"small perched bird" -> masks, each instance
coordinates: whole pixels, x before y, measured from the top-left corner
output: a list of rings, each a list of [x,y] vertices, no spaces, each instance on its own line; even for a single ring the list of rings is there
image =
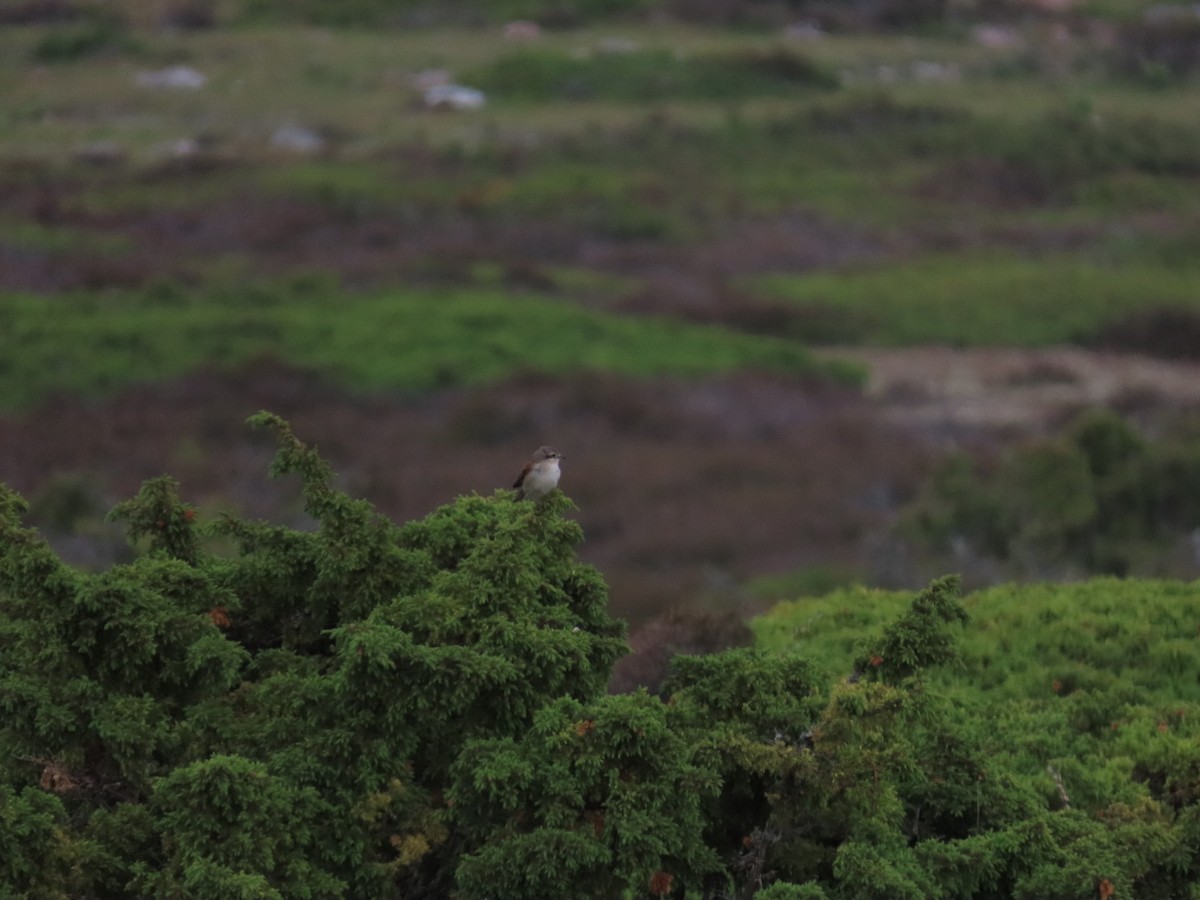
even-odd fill
[[[538,500],[548,494],[557,486],[561,473],[559,462],[564,457],[556,450],[547,446],[541,446],[534,452],[532,460],[527,463],[512,486],[517,491],[517,500],[526,499]]]

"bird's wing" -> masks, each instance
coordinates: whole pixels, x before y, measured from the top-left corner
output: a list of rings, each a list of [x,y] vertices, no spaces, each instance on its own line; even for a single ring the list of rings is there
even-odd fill
[[[516,490],[521,488],[526,477],[531,470],[534,463],[530,462],[525,465],[518,477],[512,486]]]

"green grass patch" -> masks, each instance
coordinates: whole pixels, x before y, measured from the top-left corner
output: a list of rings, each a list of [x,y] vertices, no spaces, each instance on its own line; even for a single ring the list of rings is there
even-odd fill
[[[115,213],[147,213],[168,210],[184,210],[208,203],[216,203],[239,195],[245,188],[245,176],[241,172],[216,170],[199,177],[165,177],[146,179],[98,178],[82,179],[77,192],[72,195],[69,202],[71,211],[89,215],[101,215]]]
[[[331,161],[320,160],[295,162],[255,171],[256,184],[269,194],[281,196],[299,196],[322,204],[332,209],[355,212],[376,211],[417,204],[419,208],[440,204],[448,205],[463,188],[463,179],[448,171],[440,172],[438,178],[416,179],[398,171],[396,166],[374,161]]]
[[[836,75],[802,55],[782,47],[694,55],[663,49],[632,49],[610,52],[566,53],[542,50],[525,50],[504,56],[464,74],[463,82],[479,87],[500,102],[543,102],[556,99],[599,100],[640,103],[674,99],[730,100],[767,94],[785,94],[803,88],[831,89],[837,86]]]
[[[1172,268],[1146,262],[1109,266],[1081,259],[1058,257],[1035,259],[996,254],[935,256],[868,269],[806,275],[768,275],[748,280],[753,289],[801,304],[856,313],[861,342],[885,345],[902,345],[934,342],[956,345],[1048,345],[1084,339],[1133,311],[1151,306],[1200,308],[1200,294],[1196,291],[1200,270],[1195,264]]]
[[[0,375],[6,387],[1,405],[9,410],[29,405],[57,391],[96,395],[130,383],[173,378],[201,366],[232,367],[263,356],[324,373],[353,388],[421,390],[494,381],[524,370],[556,374],[596,369],[633,377],[672,376],[693,377],[739,369],[757,369],[857,381],[862,377],[857,368],[816,363],[799,344],[666,320],[623,319],[544,298],[492,290],[392,291],[363,295],[337,294],[318,285],[313,289],[256,288],[204,296],[74,295],[51,298],[9,294],[0,307]]]
[[[767,600],[779,601],[800,596],[821,596],[854,584],[859,580],[858,574],[847,568],[831,565],[816,565],[793,571],[755,578],[746,584],[746,589],[756,597]]]
[[[98,233],[82,229],[63,226],[48,226],[32,221],[24,221],[2,217],[0,221],[0,244],[23,251],[32,251],[53,254],[79,253],[108,257],[115,257],[129,252],[132,248],[132,241],[125,236],[109,233]]]
[[[117,19],[100,16],[93,16],[82,21],[49,29],[43,34],[34,46],[32,56],[37,63],[56,64],[74,63],[96,55],[129,52],[140,49],[139,43],[133,39]]]

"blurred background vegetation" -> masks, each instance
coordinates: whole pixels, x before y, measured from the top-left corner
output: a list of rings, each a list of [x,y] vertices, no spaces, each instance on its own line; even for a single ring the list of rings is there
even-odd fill
[[[33,519],[77,565],[100,566],[129,553],[102,515],[145,478],[170,471],[206,517],[225,509],[305,525],[291,492],[261,483],[272,450],[240,424],[262,406],[283,413],[333,461],[345,486],[400,520],[421,516],[462,493],[507,485],[534,446],[550,442],[567,453],[564,481],[589,539],[581,554],[600,566],[644,656],[621,677],[654,681],[656,646],[710,648],[751,639],[740,619],[777,599],[826,593],[848,583],[911,589],[941,571],[962,571],[967,585],[1100,574],[1194,577],[1200,568],[1200,106],[1200,19],[1193,6],[1120,0],[744,0],[10,0],[0,15],[0,479],[34,500]]]

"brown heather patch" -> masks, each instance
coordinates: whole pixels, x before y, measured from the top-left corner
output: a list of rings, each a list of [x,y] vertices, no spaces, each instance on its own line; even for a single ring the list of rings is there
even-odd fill
[[[309,376],[266,363],[236,375],[196,374],[169,384],[132,389],[107,402],[87,404],[64,398],[19,417],[0,418],[0,471],[5,481],[26,495],[34,495],[56,472],[75,471],[90,477],[112,501],[131,495],[143,479],[166,472],[181,480],[183,495],[204,514],[232,505],[253,516],[300,522],[295,483],[267,481],[272,442],[241,424],[249,413],[264,407],[282,414],[333,463],[343,485],[401,521],[423,515],[461,493],[507,487],[533,448],[550,441],[567,453],[562,486],[578,505],[586,537],[580,556],[600,567],[611,585],[614,612],[638,623],[703,597],[723,607],[738,601],[730,586],[742,578],[820,563],[865,570],[867,537],[886,529],[897,509],[929,470],[933,455],[919,434],[880,420],[864,400],[848,390],[792,384],[783,379],[747,375],[689,383],[666,381],[635,383],[601,375],[553,381],[532,376],[482,390],[417,398],[349,396]]]
[[[656,617],[632,633],[630,640],[631,653],[617,661],[609,686],[611,693],[626,693],[642,687],[658,693],[669,672],[671,658],[677,655],[704,655],[753,643],[753,635],[743,618],[744,610],[732,608],[724,610],[672,609]]]
[[[637,310],[727,323],[752,330],[765,327],[753,309],[736,319],[745,300],[725,287],[731,277],[748,272],[813,269],[904,252],[909,242],[808,213],[730,219],[701,226],[713,235],[684,245],[657,239],[614,239],[569,218],[510,209],[471,208],[448,197],[371,201],[293,190],[289,196],[262,186],[262,168],[203,155],[148,169],[117,167],[107,172],[53,174],[34,165],[6,164],[0,174],[0,200],[9,218],[52,232],[123,240],[127,250],[99,257],[80,247],[7,245],[0,235],[0,287],[45,292],[83,288],[134,287],[165,278],[204,283],[217,263],[223,272],[233,265],[241,278],[274,277],[297,271],[329,271],[348,288],[408,282],[468,281],[473,261],[498,262],[512,286],[541,290],[555,287],[541,267],[551,264],[580,266],[647,281],[647,291],[627,304]],[[397,156],[395,177],[411,181],[453,175],[454,163],[423,156],[417,148]],[[148,196],[163,197],[145,209]]]
[[[59,397],[25,414],[0,418],[0,478],[33,500],[52,487],[61,495],[63,472],[100,493],[86,515],[133,494],[143,479],[167,472],[181,480],[184,499],[199,506],[201,519],[231,506],[250,516],[303,525],[295,482],[266,479],[273,443],[242,424],[247,415],[263,407],[282,414],[331,461],[344,487],[400,521],[420,517],[461,493],[506,488],[533,448],[549,441],[567,453],[562,486],[577,504],[586,536],[580,556],[599,567],[611,586],[613,610],[635,625],[634,645],[649,652],[629,661],[628,683],[655,685],[671,654],[722,628],[661,615],[668,610],[754,611],[737,586],[745,579],[819,566],[857,574],[869,583],[908,587],[930,574],[888,530],[945,452],[963,447],[982,454],[1005,442],[1052,433],[1080,409],[1099,403],[1124,408],[1150,429],[1200,405],[1196,365],[1076,350],[913,350],[829,350],[870,365],[873,376],[864,397],[852,391],[748,374],[687,383],[668,379],[638,383],[600,374],[559,380],[528,376],[487,388],[414,397],[349,395],[314,376],[264,362],[235,374],[197,373],[171,383],[133,388],[103,403]],[[60,550],[83,564],[100,565],[124,555],[111,547],[96,549],[81,535],[55,537]]]

